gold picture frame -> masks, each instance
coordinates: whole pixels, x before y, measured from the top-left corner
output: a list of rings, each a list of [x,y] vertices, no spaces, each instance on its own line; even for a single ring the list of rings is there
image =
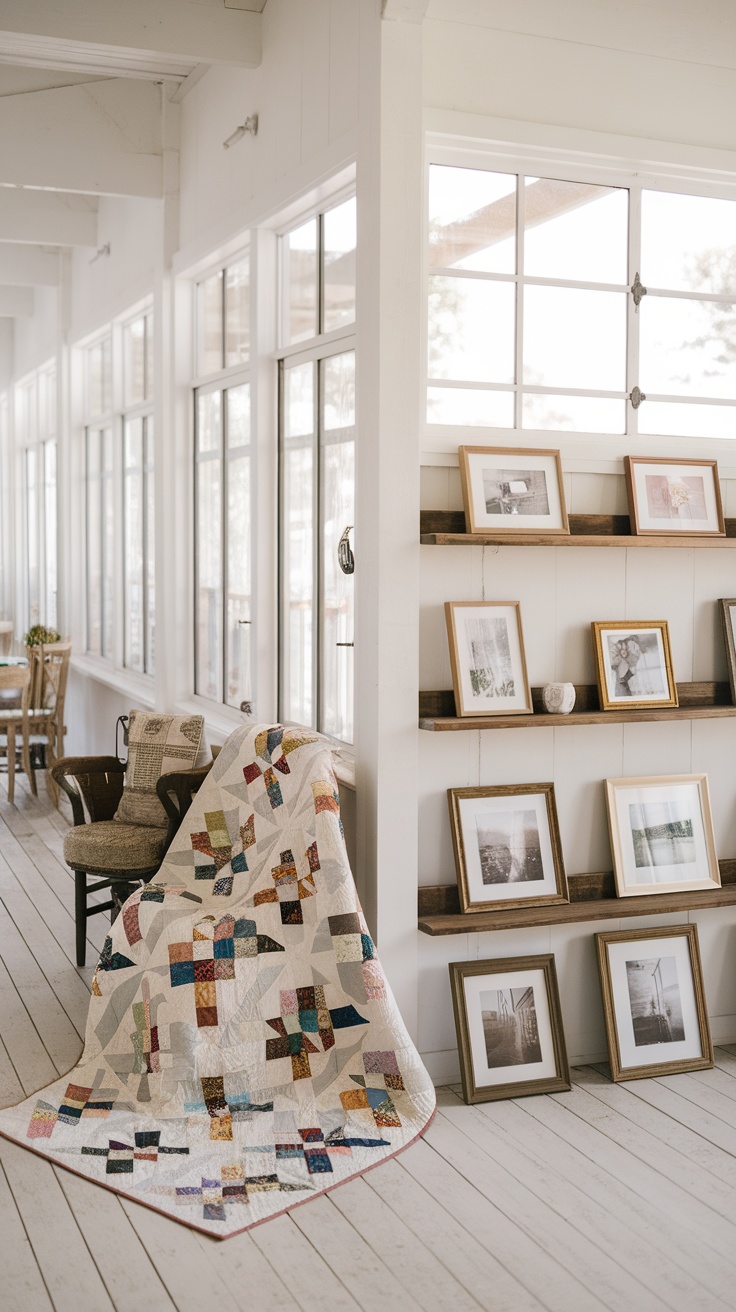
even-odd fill
[[[533,713],[531,690],[528,681],[519,602],[485,602],[445,602],[445,612],[457,716],[498,716]]]
[[[474,446],[463,445],[457,448],[467,532],[472,534],[513,535],[532,533],[543,538],[569,536],[570,530],[565,501],[560,450]]]
[[[736,705],[736,598],[721,598],[718,603],[720,611],[722,627],[727,657],[729,679],[732,703]]]
[[[606,780],[606,801],[617,894],[620,898],[720,888],[721,884],[710,805],[707,774],[631,777]]]
[[[600,705],[602,710],[675,707],[679,705],[677,688],[674,678],[668,624],[666,620],[650,621],[595,621],[591,623]]]
[[[726,531],[722,507],[717,460],[689,458],[664,459],[652,457],[626,456],[624,464],[631,531],[633,535],[665,536],[725,536]]]
[[[564,866],[553,783],[527,784],[447,789],[461,911],[470,913],[567,902],[569,898]]]
[[[566,1091],[571,1088],[554,957],[551,953],[534,956],[450,963],[449,968],[464,1100],[469,1104],[506,1098]]]
[[[697,929],[695,924],[596,933],[596,946],[612,1081],[616,1082],[712,1068],[714,1060],[703,981]]]

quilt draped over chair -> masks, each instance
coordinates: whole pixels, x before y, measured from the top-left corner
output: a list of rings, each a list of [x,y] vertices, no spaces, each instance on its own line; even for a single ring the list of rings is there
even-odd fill
[[[434,1090],[392,999],[361,912],[347,859],[330,750],[325,740],[299,729],[245,727],[231,735],[199,792],[156,878],[129,898],[105,943],[94,979],[84,1050],[76,1069],[21,1104],[0,1113],[0,1133],[68,1168],[203,1231],[225,1238],[340,1183],[397,1153],[426,1129],[435,1107]]]

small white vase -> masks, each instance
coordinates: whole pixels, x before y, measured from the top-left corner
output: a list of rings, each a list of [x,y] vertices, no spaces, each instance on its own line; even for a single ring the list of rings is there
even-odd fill
[[[543,689],[542,694],[544,705],[548,713],[557,714],[569,714],[573,709],[575,702],[575,689],[572,683],[555,682],[546,684]]]

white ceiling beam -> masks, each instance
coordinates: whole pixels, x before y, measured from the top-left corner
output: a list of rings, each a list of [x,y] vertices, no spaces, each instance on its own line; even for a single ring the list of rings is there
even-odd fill
[[[53,39],[60,58],[72,47],[118,48],[128,58],[140,52],[148,59],[160,58],[169,63],[179,60],[256,67],[261,63],[261,15],[241,9],[225,7],[221,0],[126,0],[99,0],[83,3],[78,0],[3,0],[0,15],[0,49],[6,32],[9,40],[19,36]]]
[[[161,115],[161,88],[149,82],[114,79],[0,98],[0,183],[98,194],[158,197],[162,195]]]
[[[60,283],[60,263],[58,250],[46,250],[38,246],[0,241],[0,285],[19,286],[54,286]]]
[[[97,246],[97,202],[88,197],[41,191],[23,190],[0,186],[0,243],[6,242],[66,246]]]
[[[26,287],[4,286],[0,285],[0,317],[16,318],[21,317],[32,317],[34,312],[34,293],[32,288]]]

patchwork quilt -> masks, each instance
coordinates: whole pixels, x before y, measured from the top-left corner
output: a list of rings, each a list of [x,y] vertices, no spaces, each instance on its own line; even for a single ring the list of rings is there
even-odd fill
[[[130,896],[106,940],[94,978],[85,1042],[79,1065],[65,1077],[0,1116],[0,1133],[65,1167],[214,1236],[225,1238],[309,1199],[394,1155],[426,1129],[435,1107],[434,1091],[391,996],[359,906],[347,858],[329,745],[303,729],[245,727],[230,736],[197,796],[155,881]]]

